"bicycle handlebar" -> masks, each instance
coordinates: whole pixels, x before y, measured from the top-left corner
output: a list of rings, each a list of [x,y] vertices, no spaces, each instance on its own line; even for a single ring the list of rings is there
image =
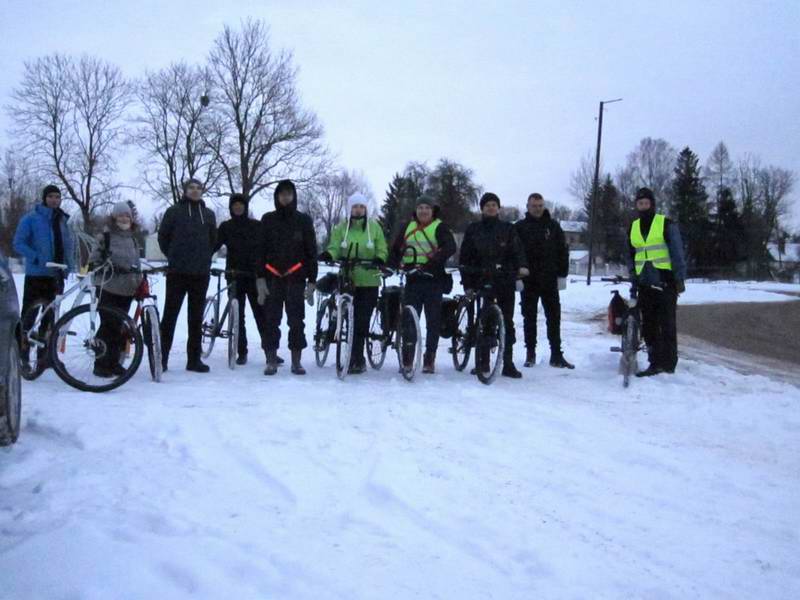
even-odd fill
[[[224,275],[233,277],[238,278],[257,278],[257,275],[252,272],[233,269],[210,268],[210,274],[216,277]]]

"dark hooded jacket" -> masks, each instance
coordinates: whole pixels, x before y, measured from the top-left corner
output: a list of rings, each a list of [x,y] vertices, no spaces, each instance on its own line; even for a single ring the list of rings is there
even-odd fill
[[[165,211],[158,233],[158,242],[161,250],[167,258],[170,270],[176,273],[192,275],[204,275],[209,273],[212,258],[215,248],[217,231],[215,214],[201,201],[197,202],[191,201],[184,195],[180,201]]]
[[[249,216],[249,201],[242,196],[233,196],[229,202],[229,207],[231,218],[220,224],[216,243],[214,248],[215,252],[225,245],[227,250],[226,261],[226,269],[250,273],[257,275],[263,272],[263,267],[260,262],[262,239],[262,224]],[[242,216],[235,216],[232,211],[233,202],[242,202],[246,208]]]
[[[540,218],[536,218],[527,213],[525,218],[514,224],[526,254],[530,275],[525,281],[526,286],[531,286],[538,289],[556,289],[558,277],[566,277],[569,269],[569,252],[564,233],[557,221],[552,218],[547,209]]]
[[[274,195],[275,210],[264,214],[261,219],[261,273],[269,265],[283,275],[298,263],[303,265],[291,274],[286,276],[288,280],[316,281],[318,269],[316,235],[312,220],[308,215],[297,210],[297,193],[294,184],[289,180],[283,180],[277,185]],[[293,192],[293,202],[284,208],[278,201],[278,192],[287,188]],[[276,276],[267,269],[266,276]]]
[[[421,268],[434,275],[437,280],[442,280],[446,277],[445,268],[446,262],[455,254],[457,247],[454,236],[448,226],[441,222],[435,232],[437,251],[433,256],[429,257],[427,263]],[[405,233],[410,222],[418,222],[414,213],[409,223],[405,223],[395,239],[390,252],[389,266],[396,268],[400,266],[406,246]],[[436,205],[433,209],[433,220],[440,218],[440,208]]]
[[[480,221],[470,224],[466,230],[460,251],[459,265],[461,269],[462,281],[465,289],[475,289],[488,282],[487,275],[495,272],[497,264],[502,273],[494,275],[494,282],[496,286],[514,287],[518,268],[527,267],[527,258],[513,223],[503,221],[496,217],[492,218],[483,217]]]

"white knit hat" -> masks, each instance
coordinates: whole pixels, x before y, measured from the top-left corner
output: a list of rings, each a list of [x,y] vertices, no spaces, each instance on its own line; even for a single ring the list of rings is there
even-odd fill
[[[366,209],[369,205],[369,201],[365,195],[357,191],[348,197],[347,202],[348,216],[355,205],[363,205]]]
[[[128,202],[121,201],[114,204],[111,213],[114,218],[122,216],[127,216],[133,219],[132,209]]]
[[[353,206],[362,205],[368,210],[369,206],[369,200],[365,195],[359,192],[355,192],[348,197],[347,202],[347,224],[344,238],[341,243],[342,248],[348,248],[349,242],[348,238],[350,229],[350,214],[351,216]],[[370,225],[367,213],[365,217],[365,226],[368,238],[367,247],[372,248],[374,247],[374,243],[371,237]]]

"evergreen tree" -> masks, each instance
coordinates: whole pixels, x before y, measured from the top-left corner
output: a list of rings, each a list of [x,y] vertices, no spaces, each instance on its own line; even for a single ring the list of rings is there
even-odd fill
[[[427,178],[427,190],[436,200],[440,208],[440,217],[455,231],[459,232],[464,231],[472,219],[471,209],[478,204],[479,187],[474,183],[472,170],[456,162],[442,158]]]
[[[687,262],[690,270],[700,274],[709,267],[711,262],[710,245],[711,224],[709,220],[708,197],[700,172],[698,156],[687,146],[679,153],[674,172],[670,195],[671,203],[671,215],[680,227],[687,251]]]
[[[621,264],[626,262],[626,229],[621,194],[614,184],[610,175],[606,173],[597,195],[597,204],[594,217],[594,227],[593,242],[596,254],[609,263]],[[586,196],[584,202],[584,210],[587,220],[587,228],[585,232],[588,236],[591,226],[591,212],[593,196],[591,190]]]

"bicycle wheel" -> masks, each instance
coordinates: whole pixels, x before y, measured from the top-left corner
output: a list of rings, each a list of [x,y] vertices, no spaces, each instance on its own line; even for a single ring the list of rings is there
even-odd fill
[[[396,343],[400,372],[406,380],[412,381],[421,362],[422,348],[421,333],[417,311],[412,306],[403,306],[401,313],[397,331],[397,343]]]
[[[340,297],[337,313],[336,354],[336,366],[337,376],[340,380],[344,380],[348,373],[354,335],[354,309],[351,298],[347,294]]]
[[[103,392],[111,390],[125,383],[134,375],[142,360],[144,344],[140,333],[133,320],[125,313],[117,309],[98,305],[94,315],[89,304],[76,307],[61,317],[54,327],[49,347],[50,363],[58,376],[69,385],[82,391]],[[115,359],[113,343],[119,344],[119,355]],[[109,342],[109,336],[116,338],[115,342]]]
[[[476,345],[476,370],[478,378],[484,384],[491,384],[502,366],[505,341],[505,329],[502,312],[497,304],[490,304],[480,313]]]
[[[22,316],[22,332],[20,342],[20,373],[25,380],[32,381],[39,377],[47,367],[47,347],[52,327],[43,316],[47,304],[43,302],[37,302],[30,306]]]
[[[157,307],[153,305],[150,305],[145,307],[142,313],[142,330],[144,342],[147,349],[148,362],[152,380],[160,383],[163,372],[161,343],[160,336],[160,320]]]
[[[639,328],[638,321],[634,316],[629,316],[626,320],[621,342],[622,350],[620,369],[623,376],[623,387],[628,388],[631,375],[635,373],[638,369],[638,362],[637,355],[640,343],[639,340]]]
[[[234,370],[236,366],[236,361],[238,353],[239,327],[239,303],[237,298],[233,298],[229,301],[228,308],[228,314],[227,318],[228,324],[227,330],[228,340],[228,365],[229,369]]]
[[[216,296],[207,297],[204,308],[203,317],[201,343],[201,354],[203,358],[208,358],[212,352],[216,338],[218,334],[219,308],[218,300]]]
[[[0,446],[10,445],[17,441],[20,429],[21,413],[21,376],[19,346],[15,337],[11,337],[7,351],[7,374],[0,383]]]
[[[389,341],[391,333],[385,326],[383,317],[382,298],[381,298],[370,319],[370,325],[366,341],[367,351],[367,359],[370,365],[373,369],[378,370],[383,366],[387,353]]]
[[[318,303],[314,341],[314,346],[315,358],[317,366],[321,368],[325,365],[329,351],[331,342],[335,333],[335,307],[333,297],[328,297]]]
[[[451,351],[454,367],[458,371],[463,371],[468,364],[472,349],[472,336],[474,316],[471,302],[463,297],[458,303],[456,311],[456,322],[457,326],[451,339]]]

